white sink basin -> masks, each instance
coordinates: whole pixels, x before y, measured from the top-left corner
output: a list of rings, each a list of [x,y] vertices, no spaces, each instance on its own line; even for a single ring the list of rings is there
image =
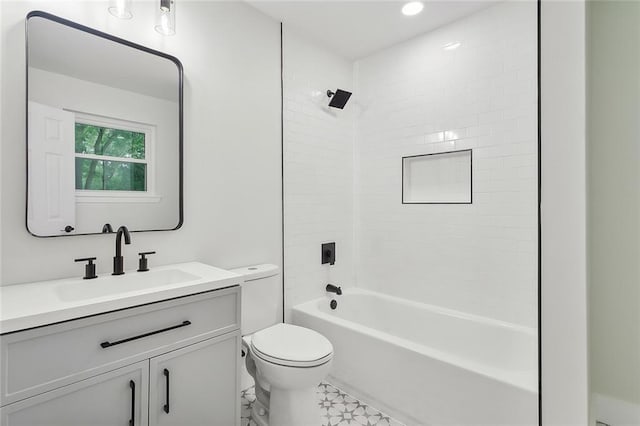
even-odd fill
[[[163,270],[156,270],[145,272],[130,272],[123,275],[112,276],[114,275],[101,276],[95,279],[87,280],[75,280],[68,283],[61,283],[56,289],[61,300],[73,301],[97,298],[123,293],[133,292],[146,289],[181,283],[185,283],[201,279],[199,276],[184,271],[179,269],[167,269]]]
[[[228,287],[242,283],[242,277],[235,273],[197,262],[184,263],[154,267],[149,272],[126,271],[125,275],[113,276],[105,273],[94,279],[84,280],[80,277],[4,286],[0,286],[0,333],[6,333],[111,311]]]

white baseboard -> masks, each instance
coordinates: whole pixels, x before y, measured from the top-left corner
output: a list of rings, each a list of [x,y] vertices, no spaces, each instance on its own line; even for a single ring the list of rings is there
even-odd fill
[[[640,426],[640,405],[620,400],[600,394],[594,393],[592,396],[592,401],[594,405],[594,411],[596,420],[607,424],[611,426]]]

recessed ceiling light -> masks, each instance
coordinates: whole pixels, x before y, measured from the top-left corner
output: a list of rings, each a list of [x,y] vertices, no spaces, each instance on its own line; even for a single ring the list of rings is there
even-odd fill
[[[460,47],[461,43],[459,42],[452,42],[445,44],[443,47],[444,50],[454,50]]]
[[[413,2],[406,3],[402,8],[402,13],[407,16],[411,16],[416,15],[422,11],[424,7],[423,3],[419,1],[411,1]]]

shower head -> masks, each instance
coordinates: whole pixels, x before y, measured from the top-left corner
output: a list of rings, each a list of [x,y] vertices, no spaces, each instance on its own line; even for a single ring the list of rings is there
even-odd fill
[[[327,96],[331,99],[328,106],[335,108],[343,109],[352,94],[351,92],[345,91],[340,89],[336,89],[336,93],[330,90],[327,90]]]

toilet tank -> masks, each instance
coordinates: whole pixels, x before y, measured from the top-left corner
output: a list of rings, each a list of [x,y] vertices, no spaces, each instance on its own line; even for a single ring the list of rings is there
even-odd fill
[[[261,264],[232,269],[231,271],[244,277],[241,287],[241,331],[242,335],[247,335],[275,324],[281,322],[282,284],[278,265],[268,264]]]

